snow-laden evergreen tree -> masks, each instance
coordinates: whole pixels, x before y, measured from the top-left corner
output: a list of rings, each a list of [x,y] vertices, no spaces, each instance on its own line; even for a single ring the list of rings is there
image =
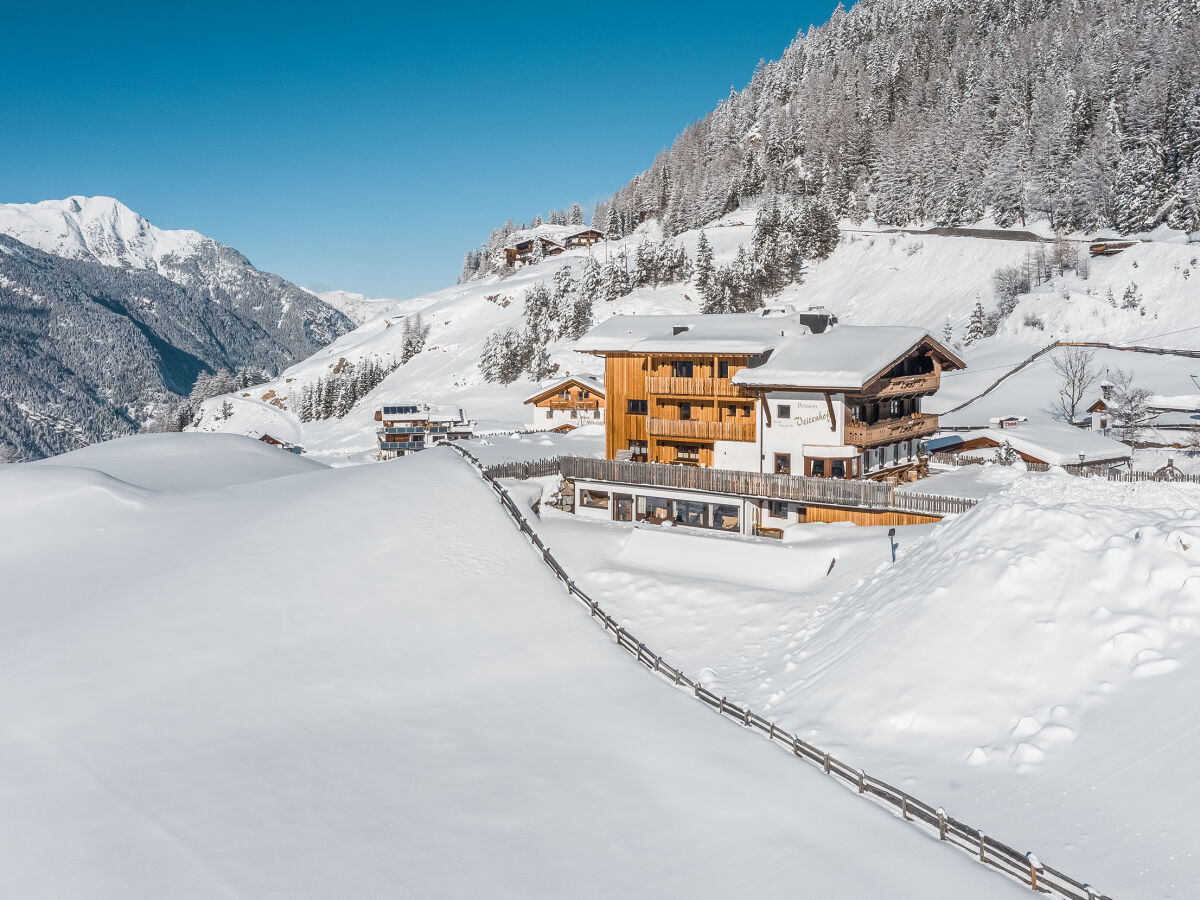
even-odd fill
[[[708,289],[712,278],[714,269],[712,248],[703,230],[698,235],[694,275],[697,289],[703,297]]]
[[[566,264],[555,273],[553,280],[551,316],[557,327],[555,337],[560,337],[571,330],[568,324],[573,320],[575,314],[574,310],[578,293],[578,285],[573,277],[571,266]]]
[[[947,316],[942,333],[942,342],[948,347],[952,346],[953,342],[953,332],[951,320]]]
[[[582,226],[584,223],[584,217],[583,210],[580,204],[576,202],[572,204],[568,215],[566,224],[573,226]]]
[[[602,297],[605,302],[612,302],[630,293],[632,289],[632,280],[628,274],[628,261],[623,251],[613,257],[602,269]]]
[[[530,342],[536,346],[542,346],[557,337],[555,304],[551,292],[543,282],[537,282],[525,291],[523,299],[524,309],[525,331]]]
[[[402,337],[401,363],[407,362],[422,351],[426,342],[431,327],[426,323],[420,313],[414,313],[404,318]]]
[[[603,286],[603,279],[601,266],[596,259],[589,257],[582,264],[578,290],[581,298],[585,300],[590,308],[602,298]]]
[[[968,346],[987,336],[988,332],[988,319],[981,300],[977,298],[976,304],[969,318],[963,342]]]

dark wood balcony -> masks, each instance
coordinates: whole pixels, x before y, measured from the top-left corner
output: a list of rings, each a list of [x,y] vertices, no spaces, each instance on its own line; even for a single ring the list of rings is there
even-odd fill
[[[931,435],[938,430],[938,417],[930,414],[918,413],[894,419],[882,419],[872,424],[850,421],[845,428],[845,443],[862,448],[877,446]]]

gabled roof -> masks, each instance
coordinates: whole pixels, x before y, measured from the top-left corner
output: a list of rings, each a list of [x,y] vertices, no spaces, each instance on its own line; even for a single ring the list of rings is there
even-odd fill
[[[939,355],[946,370],[965,368],[965,362],[920,327],[834,325],[815,335],[799,313],[777,313],[771,308],[752,313],[709,315],[614,316],[589,331],[576,344],[577,351],[596,353],[727,354],[770,355],[763,364],[738,371],[732,383],[755,387],[812,388],[858,391],[919,347]]]
[[[917,349],[924,347],[942,357],[944,368],[952,370],[966,367],[960,358],[937,341],[924,329],[915,327],[838,325],[820,334],[806,334],[782,341],[763,365],[738,371],[732,379],[734,384],[757,387],[796,388],[823,388],[835,390],[858,391]]]
[[[583,389],[599,395],[601,397],[605,397],[604,381],[602,377],[592,374],[582,374],[563,377],[553,381],[540,383],[536,392],[532,394],[523,401],[524,404],[535,403],[561,390],[565,386],[573,383]]]

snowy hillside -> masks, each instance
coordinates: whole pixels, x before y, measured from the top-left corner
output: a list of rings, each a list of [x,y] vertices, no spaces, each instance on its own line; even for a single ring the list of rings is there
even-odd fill
[[[906,233],[847,226],[832,257],[808,265],[803,284],[787,287],[777,299],[804,307],[823,304],[845,323],[921,325],[941,338],[947,323],[970,368],[959,378],[949,377],[935,408],[946,408],[985,388],[1004,362],[1011,366],[1055,339],[1133,341],[1159,346],[1195,346],[1199,333],[1200,245],[1187,243],[1185,235],[1164,233],[1161,241],[1140,243],[1116,257],[1092,259],[1086,280],[1069,270],[1024,294],[995,335],[965,347],[963,341],[976,302],[994,308],[992,276],[999,267],[1020,266],[1039,245],[1021,241]],[[528,379],[507,386],[485,383],[476,365],[489,332],[521,325],[523,291],[539,282],[549,285],[558,269],[570,265],[577,278],[588,255],[601,260],[660,237],[653,222],[629,239],[572,250],[502,278],[491,276],[401,303],[391,315],[370,321],[248,396],[223,397],[207,403],[199,429],[247,434],[268,433],[303,444],[308,451],[336,459],[365,460],[374,448],[373,407],[383,403],[412,398],[463,409],[485,428],[520,428],[530,417],[522,401],[533,385]],[[301,425],[294,413],[294,401],[303,385],[328,375],[343,361],[400,359],[404,314],[420,313],[431,328],[425,350],[396,371],[345,417]],[[692,283],[638,288],[617,302],[594,304],[595,322],[616,314],[698,312],[698,292]],[[731,261],[740,245],[750,245],[755,210],[739,210],[704,230],[718,265]],[[551,360],[563,372],[601,372],[600,360],[572,352],[569,340],[551,345]],[[1038,411],[1052,401],[1058,386],[1046,378],[1030,389]],[[1137,309],[1112,308],[1108,294],[1120,299],[1132,283],[1143,300]],[[679,235],[677,242],[694,258],[699,231]],[[232,403],[233,416],[218,418],[226,398]]]
[[[852,796],[813,769],[717,718],[632,663],[563,592],[469,467],[447,450],[433,450],[397,466],[328,469],[243,438],[171,434],[123,439],[43,463],[0,470],[1,669],[0,838],[6,848],[0,892],[12,897],[351,897],[778,896],[801,887],[819,897],[1018,897],[1022,889]]]
[[[1200,671],[1200,485],[1123,484],[991,467],[994,495],[966,514],[938,525],[898,528],[898,561],[890,563],[887,528],[810,525],[793,527],[786,542],[752,541],[677,529],[631,528],[547,512],[538,528],[572,575],[635,635],[704,679],[706,687],[804,734],[807,739],[997,835],[1009,834],[1115,897],[1191,898],[1200,894],[1200,825],[1191,811],[1198,797],[1188,773],[1200,745],[1200,719],[1194,703]]]

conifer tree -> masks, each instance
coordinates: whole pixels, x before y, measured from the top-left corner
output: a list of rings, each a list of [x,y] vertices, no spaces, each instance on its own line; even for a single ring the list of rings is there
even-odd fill
[[[981,300],[977,298],[976,304],[968,321],[967,329],[964,338],[964,343],[969,346],[982,339],[987,335],[987,316]]]
[[[698,290],[703,296],[708,289],[713,275],[713,251],[703,230],[701,230],[697,242],[695,268],[695,281]]]

